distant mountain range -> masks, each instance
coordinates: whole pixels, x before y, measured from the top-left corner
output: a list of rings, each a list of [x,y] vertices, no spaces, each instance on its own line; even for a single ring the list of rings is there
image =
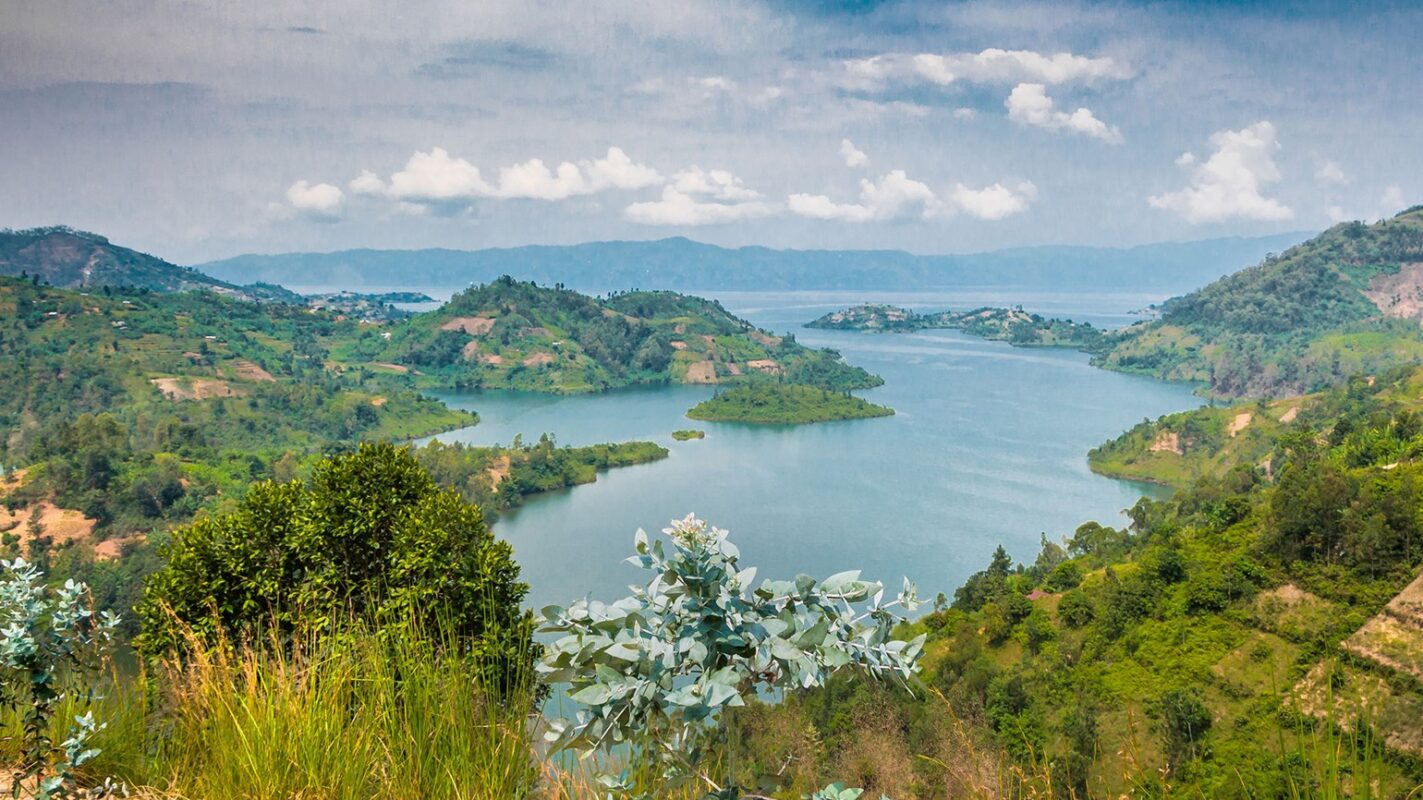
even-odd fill
[[[763,247],[724,248],[678,237],[652,241],[614,241],[565,246],[533,246],[465,251],[442,249],[406,250],[351,250],[329,253],[245,255],[198,265],[198,269],[225,280],[241,283],[260,281],[357,289],[364,287],[453,287],[489,282],[502,275],[595,292],[630,289],[717,290],[915,290],[972,287],[1018,287],[1035,290],[1131,291],[1177,294],[1194,289],[1306,239],[1308,232],[1251,238],[1229,238],[1117,248],[1069,246],[1028,247],[965,255],[917,255],[902,251],[777,250]]]

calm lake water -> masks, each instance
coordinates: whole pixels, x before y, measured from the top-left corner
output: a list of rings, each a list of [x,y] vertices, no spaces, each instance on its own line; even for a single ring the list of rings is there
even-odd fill
[[[1056,540],[1087,520],[1120,524],[1123,510],[1155,488],[1096,476],[1087,469],[1086,451],[1143,419],[1200,405],[1187,387],[1097,370],[1078,352],[1017,349],[948,331],[882,335],[802,329],[801,324],[853,302],[889,301],[924,310],[1018,303],[1033,311],[1113,326],[1131,322],[1130,312],[1163,298],[1138,295],[1092,296],[957,292],[950,294],[714,293],[729,310],[777,333],[792,332],[803,344],[838,348],[849,361],[884,377],[886,384],[861,396],[897,409],[894,417],[787,427],[691,422],[683,413],[712,392],[708,387],[674,386],[566,398],[503,392],[441,394],[446,403],[479,412],[482,423],[437,438],[481,444],[508,443],[517,433],[532,441],[546,431],[568,445],[639,439],[658,441],[672,451],[664,461],[601,473],[596,483],[538,497],[498,521],[495,532],[513,544],[535,606],[586,596],[614,600],[645,575],[624,561],[638,527],[654,532],[690,512],[731,531],[746,564],[758,565],[760,577],[789,577],[801,571],[821,577],[852,567],[894,586],[907,574],[926,597],[951,592],[1002,543],[1017,560],[1032,561],[1042,532]],[[706,439],[675,443],[669,434],[685,426],[705,429]]]

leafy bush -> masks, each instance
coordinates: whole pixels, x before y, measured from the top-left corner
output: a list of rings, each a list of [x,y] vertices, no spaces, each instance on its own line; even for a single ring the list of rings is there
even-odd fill
[[[256,484],[231,512],[204,518],[176,532],[168,549],[168,564],[151,578],[138,611],[143,629],[135,644],[148,655],[251,636],[270,626],[284,637],[302,628],[324,626],[350,612],[386,627],[409,619],[444,620],[485,654],[504,653],[511,661],[526,652],[533,618],[518,608],[526,592],[508,544],[492,537],[478,507],[464,503],[456,492],[439,488],[410,452],[387,444],[362,444],[357,451],[321,462],[308,482]]]
[[[88,587],[70,580],[60,589],[47,593],[39,570],[21,559],[1,562],[6,576],[0,587],[0,612],[4,626],[0,631],[0,667],[5,675],[0,685],[0,701],[10,713],[23,709],[23,759],[10,777],[12,791],[18,799],[24,786],[33,784],[33,797],[40,799],[81,796],[74,782],[76,770],[99,754],[89,740],[103,725],[95,720],[91,711],[75,717],[67,739],[56,747],[50,735],[51,722],[69,691],[81,694],[83,706],[93,699],[91,681],[111,640],[117,619],[110,614],[95,616],[85,602]],[[108,794],[113,787],[107,782],[96,789],[83,792],[82,796],[99,797]]]
[[[739,797],[736,786],[718,787],[701,763],[709,735],[726,709],[741,706],[761,692],[823,687],[832,673],[847,667],[904,680],[915,674],[924,636],[908,642],[891,637],[897,619],[892,607],[916,608],[917,600],[907,579],[897,599],[885,604],[883,586],[860,579],[858,571],[840,573],[820,582],[804,574],[790,581],[765,581],[752,590],[756,569],[739,566],[739,553],[725,532],[689,516],[664,531],[671,539],[672,552],[639,530],[633,562],[654,573],[650,583],[611,605],[586,601],[544,608],[542,632],[562,635],[547,650],[537,669],[549,683],[571,683],[571,699],[587,706],[573,722],[557,721],[549,737],[556,747],[589,752],[632,744],[656,765],[657,777],[676,787],[696,780],[714,786],[713,797]],[[608,787],[633,792],[629,775],[605,779]]]

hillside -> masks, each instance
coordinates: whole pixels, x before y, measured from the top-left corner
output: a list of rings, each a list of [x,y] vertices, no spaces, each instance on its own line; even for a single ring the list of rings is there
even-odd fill
[[[1362,382],[1310,399],[1288,424],[1261,429],[1259,448],[1272,467],[1255,469],[1253,449],[1237,469],[1211,471],[1167,501],[1140,500],[1122,530],[1088,521],[1060,543],[1043,538],[1040,552],[1025,566],[1000,549],[984,569],[902,634],[928,633],[922,688],[910,693],[850,683],[758,711],[744,756],[767,768],[795,749],[798,735],[820,743],[837,776],[884,791],[916,781],[928,784],[1009,776],[1050,783],[1064,797],[1170,796],[1221,797],[1406,796],[1423,782],[1423,535],[1417,513],[1423,476],[1423,428],[1404,400],[1418,406],[1423,371],[1411,371],[1387,381]],[[812,764],[791,766],[791,776],[805,786],[826,775]],[[937,759],[935,753],[984,753],[979,761]],[[864,747],[865,730],[877,731],[875,748]],[[1320,786],[1344,789],[1344,795],[1315,793]]]
[[[732,315],[714,301],[668,292],[624,292],[597,299],[560,286],[544,287],[507,277],[459,293],[443,306],[387,329],[368,328],[352,341],[333,350],[333,357],[350,364],[413,374],[418,384],[428,386],[503,388],[558,393],[587,392],[632,385],[665,383],[716,384],[775,380],[839,390],[874,387],[881,379],[844,362],[835,351],[807,349],[790,338],[774,335]]]
[[[0,230],[0,275],[15,277],[25,275],[38,278],[42,282],[59,288],[130,287],[162,292],[206,290],[248,299],[265,299],[260,286],[252,293],[191,268],[178,266],[156,257],[114,244],[101,235],[59,226],[18,231]]]
[[[1012,308],[979,308],[961,312],[947,311],[920,313],[888,305],[867,304],[832,312],[806,324],[808,328],[886,332],[907,332],[929,329],[952,329],[990,340],[1005,341],[1016,346],[1033,347],[1067,347],[1095,353],[1104,348],[1110,340],[1109,334],[1088,323],[1077,323],[1070,320],[1051,319],[1023,310],[1021,306]]]
[[[918,255],[900,251],[777,250],[763,247],[724,248],[680,238],[473,250],[352,250],[329,253],[245,255],[198,265],[204,272],[233,281],[261,280],[304,285],[379,286],[459,286],[492,281],[505,273],[546,284],[560,283],[579,290],[597,292],[634,287],[690,291],[723,290],[896,289],[902,290],[989,286],[1084,291],[1132,291],[1174,294],[1192,289],[1307,238],[1306,232],[1255,238],[1235,238],[1114,248],[1066,246],[1031,247],[962,255]]]
[[[1096,360],[1101,366],[1162,378],[1198,382],[1217,396],[1253,397],[1303,394],[1340,382],[1353,375],[1371,373],[1397,365],[1423,363],[1423,207],[1417,207],[1377,224],[1343,223],[1283,253],[1167,303],[1159,320],[1126,328],[1112,348]]]

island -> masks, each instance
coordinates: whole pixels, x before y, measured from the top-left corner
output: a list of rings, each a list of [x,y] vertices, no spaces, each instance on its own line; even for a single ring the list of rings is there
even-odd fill
[[[636,385],[677,384],[734,384],[773,380],[837,391],[869,388],[882,384],[881,378],[845,362],[836,350],[807,348],[792,337],[775,335],[733,315],[715,301],[669,291],[629,291],[595,298],[557,285],[549,287],[505,276],[455,295],[441,307],[389,326],[368,328],[358,337],[333,345],[332,358],[347,364],[393,365],[411,375],[414,384],[423,388],[494,388],[560,394],[578,394]]]
[[[1019,305],[1011,308],[983,307],[963,312],[945,311],[921,314],[901,307],[883,304],[863,304],[827,314],[807,324],[806,328],[876,332],[909,332],[927,329],[952,329],[990,340],[1005,341],[1015,346],[1034,347],[1063,347],[1092,352],[1103,350],[1109,339],[1108,333],[1090,324],[1046,317],[1026,311]]]
[[[677,441],[699,440],[704,439],[706,435],[705,431],[698,429],[680,429],[675,431],[671,434],[673,439]]]
[[[848,393],[831,391],[809,386],[760,383],[746,386],[739,386],[720,392],[688,411],[687,416],[695,420],[738,422],[765,424],[795,424],[880,417],[894,415],[894,409],[871,403]]]

